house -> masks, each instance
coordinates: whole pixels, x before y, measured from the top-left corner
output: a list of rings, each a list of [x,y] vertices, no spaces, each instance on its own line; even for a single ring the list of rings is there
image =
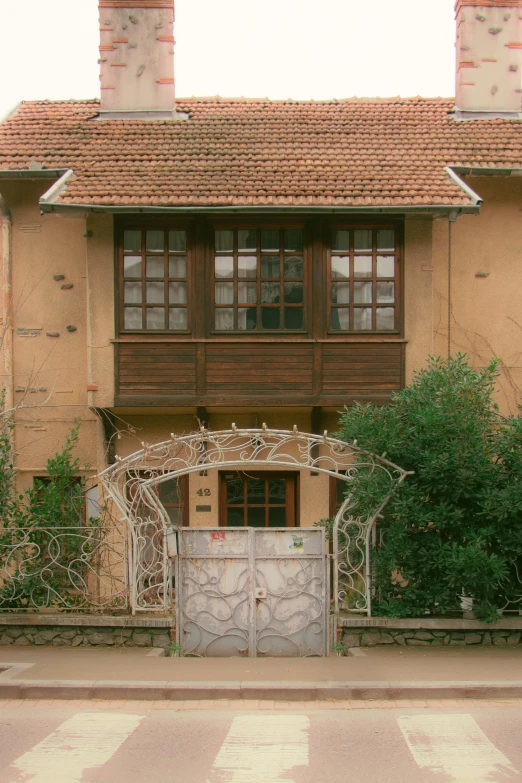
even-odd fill
[[[28,488],[60,445],[77,417],[82,417],[80,456],[93,476],[115,459],[132,454],[144,442],[156,442],[200,428],[261,427],[317,433],[336,430],[337,411],[356,400],[384,403],[433,355],[467,351],[478,366],[495,354],[503,359],[499,398],[503,411],[515,411],[521,383],[522,197],[522,0],[457,0],[456,98],[354,99],[310,102],[215,98],[182,99],[175,95],[173,61],[173,0],[100,0],[100,100],[23,102],[0,124],[0,170],[3,307],[3,373],[7,407],[17,407],[15,436],[19,489]],[[323,474],[269,471],[246,474],[236,471],[193,472],[180,486],[163,485],[161,500],[172,522],[190,525],[311,525],[336,509],[336,483]]]

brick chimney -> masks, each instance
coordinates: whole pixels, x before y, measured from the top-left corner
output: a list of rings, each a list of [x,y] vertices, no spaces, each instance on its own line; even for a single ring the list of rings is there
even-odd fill
[[[100,26],[100,47],[101,119],[175,119],[174,62],[174,39],[173,34],[174,12],[174,0],[99,0]]]
[[[461,119],[490,119],[495,117],[522,118],[521,107],[522,85],[522,0],[456,0],[457,33],[456,54],[457,65],[456,74],[456,118]]]

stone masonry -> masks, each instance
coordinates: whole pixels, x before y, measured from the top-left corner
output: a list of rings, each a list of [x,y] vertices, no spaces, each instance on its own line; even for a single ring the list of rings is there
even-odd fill
[[[508,630],[458,630],[393,629],[385,630],[353,627],[343,629],[342,642],[345,649],[357,647],[370,647],[386,645],[395,645],[420,647],[425,646],[452,646],[487,645],[515,647],[521,643],[522,631]]]
[[[61,647],[147,647],[165,648],[175,640],[175,629],[165,628],[126,627],[53,626],[45,625],[39,626],[32,625],[28,626],[4,626],[0,628],[0,645],[29,646],[31,645]]]

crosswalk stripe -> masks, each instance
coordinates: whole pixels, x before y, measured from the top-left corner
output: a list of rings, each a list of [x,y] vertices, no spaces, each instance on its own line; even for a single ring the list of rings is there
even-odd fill
[[[235,717],[232,722],[228,733],[215,760],[209,783],[220,781],[224,783],[293,783],[290,778],[280,777],[295,766],[309,766],[308,741],[309,719],[304,715],[270,715],[262,713],[258,715],[243,715]]]
[[[492,744],[471,715],[463,714],[446,715],[415,715],[398,717],[398,723],[410,750],[419,767],[446,774],[449,778],[448,783],[490,783],[501,774],[513,773],[517,772],[506,757]]]
[[[18,758],[12,765],[17,771],[33,776],[27,779],[28,783],[76,783],[82,780],[83,773],[86,769],[101,766],[111,758],[121,745],[140,724],[144,716],[134,714],[80,713],[62,723],[58,728],[30,750]],[[17,774],[9,783],[14,783],[20,778]]]

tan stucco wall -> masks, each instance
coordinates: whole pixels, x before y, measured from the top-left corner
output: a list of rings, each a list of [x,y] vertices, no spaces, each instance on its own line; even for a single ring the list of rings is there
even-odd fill
[[[405,223],[405,243],[403,277],[404,335],[407,341],[405,374],[406,384],[411,382],[415,370],[424,366],[427,358],[433,351],[433,328],[432,297],[433,275],[432,270],[433,219],[429,216],[424,218],[414,217],[407,219]]]

